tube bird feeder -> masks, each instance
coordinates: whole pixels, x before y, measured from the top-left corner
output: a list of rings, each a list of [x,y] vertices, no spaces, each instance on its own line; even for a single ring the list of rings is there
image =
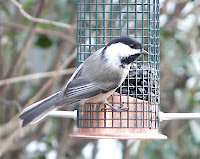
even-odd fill
[[[68,118],[73,118],[77,120],[78,132],[69,135],[74,138],[93,139],[149,139],[154,140],[163,139],[167,139],[167,136],[160,134],[159,131],[160,122],[167,120],[200,119],[200,113],[165,113],[160,111],[160,70],[159,66],[160,62],[159,24],[159,0],[81,0],[77,0],[77,60],[78,65],[85,61],[87,57],[97,50],[103,47],[111,40],[117,37],[124,36],[132,36],[138,39],[149,53],[147,58],[143,56],[134,63],[133,63],[128,76],[122,85],[112,96],[107,99],[110,105],[115,106],[122,106],[122,108],[128,108],[121,112],[108,109],[106,105],[101,103],[86,103],[83,105],[79,105],[78,110],[70,111],[55,111],[50,113],[49,116]]]
[[[147,139],[152,140],[167,139],[167,136],[160,134],[159,131],[160,122],[164,120],[200,119],[200,113],[164,113],[160,111],[160,59],[159,26],[159,0],[81,0],[77,0],[77,61],[78,66],[83,62],[95,51],[103,47],[111,40],[118,37],[127,35],[137,38],[143,45],[145,50],[149,52],[148,58],[143,56],[134,63],[133,63],[128,76],[122,85],[112,96],[107,99],[110,105],[115,106],[121,106],[121,108],[126,108],[124,111],[120,112],[113,110],[107,109],[107,105],[100,103],[86,103],[83,105],[79,105],[79,109],[72,111],[55,111],[50,113],[49,116],[68,118],[73,118],[77,120],[78,132],[69,135],[74,138],[93,139]]]
[[[77,60],[79,66],[90,55],[97,50],[103,47],[111,40],[117,37],[124,36],[131,36],[137,38],[143,45],[145,49],[150,53],[147,58],[143,56],[132,65],[130,73],[123,84],[108,100],[111,105],[116,106],[122,105],[122,108],[129,108],[126,110],[121,112],[105,109],[106,105],[99,103],[88,103],[79,106],[77,117],[77,126],[79,130],[77,133],[69,135],[74,138],[85,138],[96,139],[101,138],[124,139],[166,139],[166,136],[158,133],[159,125],[160,96],[159,55],[159,0],[120,0],[116,1],[112,0],[107,1],[103,0],[77,0]]]

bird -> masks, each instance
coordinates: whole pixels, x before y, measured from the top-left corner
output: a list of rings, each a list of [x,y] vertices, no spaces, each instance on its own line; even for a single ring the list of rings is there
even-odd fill
[[[83,105],[85,102],[98,103],[105,103],[112,107],[113,110],[120,111],[120,108],[117,108],[108,104],[106,100],[109,96],[113,94],[117,88],[121,86],[129,72],[131,64],[134,61],[141,55],[144,54],[144,55],[149,54],[146,50],[144,50],[142,45],[137,39],[130,36],[123,36],[112,40],[104,47],[98,50],[90,56],[78,67],[69,80],[60,91],[46,98],[31,105],[23,110],[19,117],[22,121],[22,127],[23,127],[29,124],[33,124],[37,122],[45,117],[52,111],[78,103]]]

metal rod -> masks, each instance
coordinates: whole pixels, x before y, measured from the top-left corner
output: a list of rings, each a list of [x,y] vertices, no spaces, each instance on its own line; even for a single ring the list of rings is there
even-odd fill
[[[159,112],[159,119],[161,123],[163,120],[189,120],[196,119],[200,119],[200,113],[169,113]]]
[[[77,110],[73,110],[75,111],[53,111],[48,114],[49,117],[53,117],[68,118],[72,118],[76,119],[77,117]]]

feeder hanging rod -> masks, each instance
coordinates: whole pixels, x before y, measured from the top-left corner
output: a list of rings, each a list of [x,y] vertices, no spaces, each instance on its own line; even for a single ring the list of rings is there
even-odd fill
[[[169,113],[159,112],[159,121],[161,122],[165,120],[185,120],[200,119],[200,113]],[[73,110],[75,111],[54,111],[49,113],[48,116],[51,117],[69,118],[73,118],[76,119],[77,117],[77,110]]]
[[[53,111],[48,114],[49,117],[54,117],[67,118],[71,118],[76,119],[77,117],[77,110],[73,110],[75,111]]]
[[[200,113],[169,113],[159,112],[159,119],[161,123],[163,120],[189,120],[196,119],[200,119]]]

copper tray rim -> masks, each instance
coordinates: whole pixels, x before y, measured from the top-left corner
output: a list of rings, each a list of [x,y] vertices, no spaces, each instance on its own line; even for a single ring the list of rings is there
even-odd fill
[[[109,135],[101,134],[85,134],[79,133],[76,133],[68,135],[72,138],[85,139],[112,139],[129,140],[131,139],[136,140],[166,140],[167,138],[167,136],[159,133],[155,134],[142,133],[138,134],[139,133],[126,134],[119,136],[110,135],[109,133]]]

